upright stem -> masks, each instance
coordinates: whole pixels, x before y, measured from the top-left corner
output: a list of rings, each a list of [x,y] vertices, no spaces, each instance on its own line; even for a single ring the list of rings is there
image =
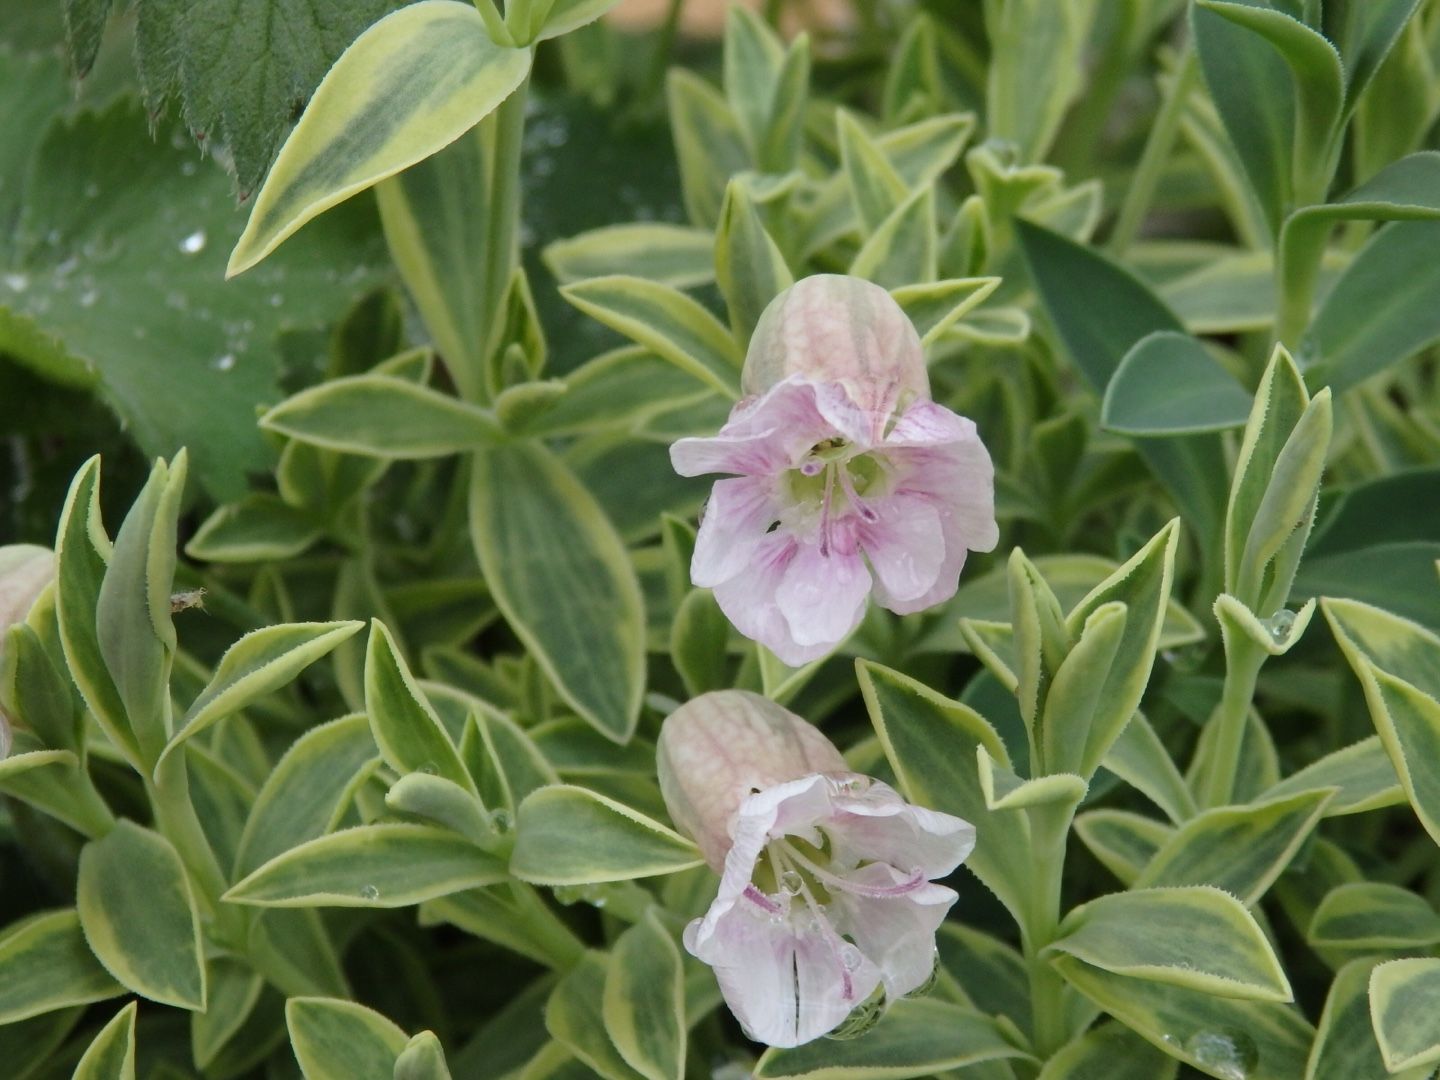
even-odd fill
[[[1215,728],[1199,797],[1202,806],[1207,808],[1228,805],[1232,799],[1235,779],[1258,675],[1267,657],[1266,653],[1252,641],[1237,634],[1226,641],[1227,668],[1221,701],[1210,721]]]
[[[1192,45],[1186,45],[1164,96],[1119,213],[1108,244],[1110,253],[1118,257],[1123,255],[1136,238],[1152,201],[1165,165],[1178,133],[1186,104],[1198,70],[1198,62]]]
[[[500,324],[499,316],[511,275],[518,261],[518,228],[521,203],[520,174],[529,80],[528,76],[494,113],[495,132],[490,163],[489,218],[485,225],[484,276],[485,293],[482,323],[490,336],[497,332]],[[499,344],[492,338],[486,348],[486,358]]]
[[[1075,808],[1071,803],[1053,803],[1031,807],[1028,812],[1031,828],[1032,883],[1021,930],[1023,951],[1029,975],[1034,1025],[1035,1054],[1043,1060],[1048,1059],[1066,1042],[1069,1034],[1065,1028],[1063,1002],[1064,982],[1041,952],[1056,939],[1060,919],[1061,881],[1069,828]]]

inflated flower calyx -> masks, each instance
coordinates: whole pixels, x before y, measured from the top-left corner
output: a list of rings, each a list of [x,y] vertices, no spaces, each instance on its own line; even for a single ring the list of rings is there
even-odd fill
[[[910,805],[884,783],[850,771],[839,751],[813,726],[774,703],[751,693],[726,689],[700,696],[679,708],[665,720],[656,748],[663,798],[676,825],[693,837],[721,877],[718,895],[705,916],[690,923],[683,934],[686,950],[713,967],[727,1004],[751,1039],[778,1047],[796,1046],[837,1030],[858,1032],[873,1022],[885,1004],[925,986],[935,969],[935,933],[957,894],[932,882],[953,871],[974,848],[974,828],[961,819]]]
[[[793,667],[824,656],[856,629],[872,591],[878,604],[900,615],[920,611],[953,597],[968,551],[989,551],[997,543],[993,464],[971,421],[932,401],[917,332],[888,292],[860,279],[825,275],[804,279],[776,297],[762,315],[750,346],[742,382],[746,393],[716,437],[683,438],[671,447],[672,464],[681,475],[732,474],[715,483],[700,527],[690,571],[695,586],[713,589],[718,604],[736,628]]]

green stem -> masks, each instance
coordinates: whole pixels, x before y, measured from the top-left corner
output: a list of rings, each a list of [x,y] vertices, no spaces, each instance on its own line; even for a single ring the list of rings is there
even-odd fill
[[[529,80],[528,76],[494,113],[494,136],[491,148],[489,188],[489,216],[485,226],[483,317],[481,323],[492,335],[501,327],[500,312],[512,273],[518,261],[518,222],[521,206],[521,163]],[[485,350],[486,362],[500,343],[492,339]]]
[[[1198,63],[1193,47],[1188,45],[1180,57],[1174,74],[1163,98],[1120,210],[1108,244],[1109,252],[1118,258],[1123,255],[1136,238],[1158,187],[1164,167],[1178,135],[1186,104],[1198,72]]]
[[[1036,1055],[1043,1060],[1048,1059],[1068,1040],[1063,1007],[1064,981],[1041,952],[1056,939],[1060,920],[1061,882],[1069,829],[1075,807],[1071,804],[1052,803],[1031,807],[1028,812],[1031,828],[1032,881],[1021,929],[1022,948],[1029,976],[1034,1029],[1033,1036]]]
[[[178,852],[202,904],[214,917],[216,936],[223,945],[241,948],[245,939],[245,912],[220,900],[228,887],[228,882],[195,811],[190,795],[185,752],[182,748],[165,757],[156,768],[153,781],[147,783],[157,826]]]
[[[1199,797],[1202,807],[1208,808],[1228,805],[1233,797],[1235,776],[1238,767],[1258,675],[1267,657],[1265,651],[1249,639],[1237,634],[1225,639],[1227,667],[1221,700],[1210,720],[1213,730],[1212,742]]]

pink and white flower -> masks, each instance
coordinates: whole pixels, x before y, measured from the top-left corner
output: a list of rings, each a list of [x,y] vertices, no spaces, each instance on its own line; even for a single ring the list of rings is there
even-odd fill
[[[967,552],[992,550],[999,538],[994,513],[993,464],[971,421],[931,401],[923,354],[915,328],[886,291],[861,279],[822,274],[804,279],[771,301],[753,335],[741,384],[746,394],[716,437],[681,439],[671,447],[672,464],[681,475],[733,474],[715,484],[701,524],[690,572],[695,585],[710,589],[735,627],[792,666],[827,654],[858,626],[871,592],[882,606],[901,615],[923,610],[953,596]]]
[[[926,984],[935,963],[935,934],[957,894],[931,880],[950,874],[974,848],[974,827],[959,818],[910,805],[885,783],[852,772],[837,749],[816,728],[769,700],[747,692],[728,690],[702,695],[667,717],[658,742],[659,781],[673,821],[694,839],[721,878],[718,894],[705,916],[688,924],[683,939],[688,951],[714,968],[726,1002],[751,1039],[778,1047],[797,1046],[831,1031],[880,990],[890,1002]]]

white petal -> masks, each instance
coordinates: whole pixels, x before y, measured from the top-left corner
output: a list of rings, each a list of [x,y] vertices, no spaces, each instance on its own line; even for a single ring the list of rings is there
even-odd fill
[[[935,935],[946,914],[957,898],[957,893],[943,886],[928,884],[898,897],[864,897],[851,893],[838,893],[830,904],[837,929],[851,937],[864,956],[879,968],[889,1000],[893,1001],[923,985],[932,972],[936,954]],[[876,862],[851,876],[869,886],[897,884],[903,879],[892,868]]]
[[[914,600],[933,589],[945,561],[946,543],[940,515],[929,501],[917,496],[897,496],[873,502],[870,506],[878,516],[878,521],[861,523],[859,541],[878,579],[875,588],[877,602],[888,608],[894,603]]]
[[[871,585],[871,577],[858,553],[842,553],[834,549],[822,556],[818,544],[804,543],[799,545],[775,593],[776,601],[789,627],[791,638],[800,646],[834,647],[846,638],[860,622]]]
[[[954,871],[975,847],[975,827],[961,818],[911,805],[886,784],[873,780],[867,789],[857,794],[838,794],[833,798],[834,813],[829,830],[835,845],[834,858],[839,862],[879,861],[896,868],[904,876],[918,870],[925,879],[939,879]]]
[[[825,655],[834,643],[799,643],[794,637],[777,601],[777,593],[789,566],[800,546],[793,536],[782,528],[765,536],[742,572],[714,587],[714,596],[721,609],[741,634],[766,646],[786,664],[795,668]]]
[[[716,473],[762,476],[774,475],[792,467],[812,445],[836,433],[815,406],[815,386],[802,380],[790,380],[773,386],[763,397],[741,401],[732,412],[730,419],[715,437],[680,439],[670,447],[671,464],[679,474],[689,476]]]
[[[737,477],[718,481],[714,485],[698,534],[691,564],[691,577],[695,586],[712,588],[734,577],[746,569],[766,535],[766,530],[778,518],[767,482],[751,477]]]

